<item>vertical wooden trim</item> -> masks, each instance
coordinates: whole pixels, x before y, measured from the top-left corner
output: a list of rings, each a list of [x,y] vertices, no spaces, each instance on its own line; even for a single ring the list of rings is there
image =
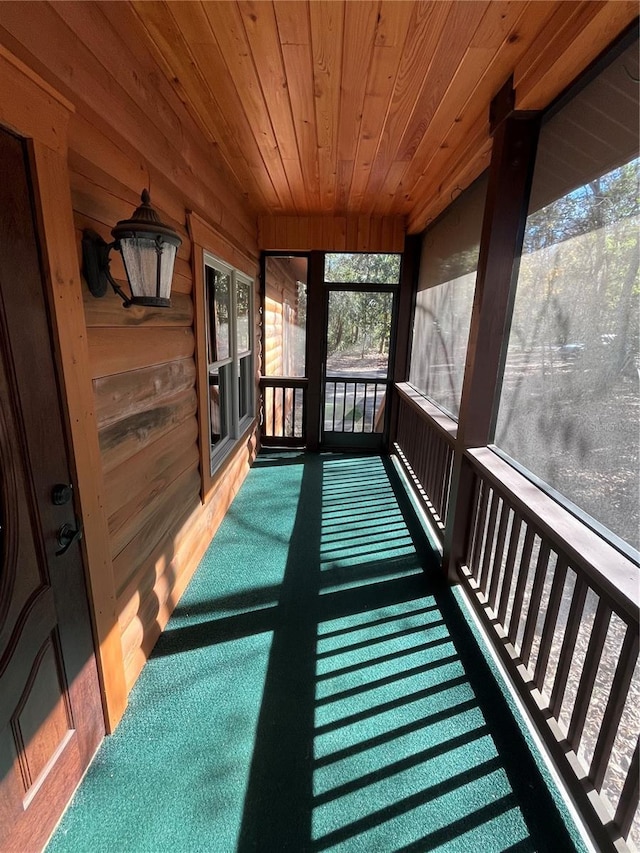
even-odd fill
[[[421,249],[422,236],[406,236],[403,253],[400,286],[398,296],[397,322],[395,333],[395,352],[393,374],[393,383],[407,382],[409,369],[411,343],[415,305],[415,295],[417,287]],[[390,390],[391,396],[391,410],[389,426],[389,446],[392,447],[397,435],[399,401],[393,385]]]
[[[187,216],[189,231],[192,238],[192,261],[194,320],[196,370],[196,387],[198,403],[197,412],[201,476],[201,501],[205,504],[213,486],[211,471],[209,428],[207,359],[205,317],[206,313],[203,248],[194,241],[191,232],[191,217]]]
[[[89,361],[81,282],[79,274],[67,157],[34,140],[31,147],[39,229],[43,245],[43,265],[51,309],[53,329],[60,363],[60,375],[70,431],[78,495],[84,530],[84,545],[97,648],[96,652],[107,732],[113,731],[126,709],[127,696],[107,521],[104,505],[104,487]]]
[[[320,429],[322,396],[322,369],[324,354],[325,305],[324,292],[324,253],[314,251],[309,254],[307,305],[307,374],[308,378],[307,399],[307,448],[312,451],[317,451],[320,443]]]
[[[464,551],[471,501],[472,478],[464,468],[463,455],[466,448],[487,445],[492,440],[518,271],[518,261],[523,239],[540,119],[539,115],[513,113],[498,126],[494,139],[482,233],[475,292],[461,401],[451,489],[450,505],[444,539],[443,567],[451,580],[457,579],[457,572],[465,557]]]

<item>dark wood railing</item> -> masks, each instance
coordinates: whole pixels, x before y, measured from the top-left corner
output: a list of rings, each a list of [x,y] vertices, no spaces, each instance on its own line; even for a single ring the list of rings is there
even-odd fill
[[[262,396],[261,427],[261,443],[266,446],[306,446],[306,395],[308,383],[307,378],[285,377],[263,377],[259,380]]]
[[[406,382],[395,386],[399,401],[398,424],[395,449],[424,508],[433,523],[434,531],[441,541],[446,524],[453,459],[453,450],[457,429],[456,422],[417,392]]]
[[[603,822],[626,839],[638,806],[638,745],[637,712],[640,707],[640,687],[633,677],[638,662],[640,597],[638,567],[487,447],[466,451],[464,463],[472,466],[475,476],[475,509],[469,537],[466,563],[460,573],[482,620],[498,648],[534,718],[574,794],[589,802]]]
[[[373,377],[363,377],[356,379],[346,379],[338,377],[326,377],[325,382],[324,417],[324,431],[328,432],[369,434],[383,432],[385,402],[388,385],[386,380]]]
[[[507,669],[544,742],[600,849],[623,850],[633,822],[638,822],[638,740],[640,697],[638,671],[640,591],[638,567],[488,447],[466,450],[461,463],[472,471],[474,483],[473,511],[466,535],[466,558],[458,568],[459,577],[490,640]],[[445,525],[455,432],[443,413],[406,385],[400,385],[396,450],[441,532]]]

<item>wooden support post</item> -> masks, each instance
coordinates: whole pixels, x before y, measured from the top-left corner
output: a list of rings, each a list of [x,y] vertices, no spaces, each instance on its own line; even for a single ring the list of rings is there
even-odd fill
[[[466,559],[468,534],[472,510],[473,479],[471,471],[464,461],[464,453],[467,448],[487,445],[492,440],[500,392],[518,271],[539,128],[539,114],[513,113],[497,124],[494,138],[481,240],[476,286],[462,392],[451,489],[450,506],[444,540],[443,567],[451,581],[456,580],[459,567]]]
[[[408,378],[415,295],[417,287],[422,240],[420,235],[406,236],[402,263],[400,285],[398,294],[397,319],[395,334],[395,348],[392,379],[394,383],[405,382]],[[391,411],[389,425],[389,449],[396,440],[399,402],[393,384],[390,389],[391,405]]]
[[[324,252],[314,251],[309,254],[307,297],[307,317],[306,368],[308,380],[307,397],[307,419],[306,430],[307,440],[306,445],[308,450],[317,451],[319,447],[322,397],[322,368],[324,352],[325,305],[324,292]]]

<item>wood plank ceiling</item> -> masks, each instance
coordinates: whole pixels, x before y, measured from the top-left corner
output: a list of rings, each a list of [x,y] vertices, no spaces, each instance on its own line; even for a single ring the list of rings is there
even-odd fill
[[[400,0],[224,0],[220,2],[151,2],[135,0],[132,4],[157,61],[256,215],[404,215],[411,233],[420,230],[487,166],[490,152],[488,105],[499,88],[513,74],[519,108],[542,108],[637,14],[635,3],[474,0],[470,2],[419,2]]]

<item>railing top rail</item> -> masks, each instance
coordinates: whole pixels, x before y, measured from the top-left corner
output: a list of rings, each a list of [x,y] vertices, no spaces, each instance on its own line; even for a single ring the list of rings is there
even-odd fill
[[[637,566],[490,449],[484,447],[466,450],[465,455],[477,471],[526,518],[531,518],[533,524],[552,544],[553,549],[567,556],[571,565],[585,573],[591,586],[610,600],[614,610],[633,624],[638,625],[640,614],[640,574]]]
[[[308,378],[302,377],[265,376],[264,375],[260,377],[260,383],[261,387],[273,387],[278,388],[282,387],[287,388],[306,388],[308,385]]]
[[[325,375],[325,382],[334,382],[350,384],[361,384],[368,383],[387,384],[391,381],[386,377],[366,376],[366,375],[354,377],[355,376]]]
[[[432,403],[408,383],[396,383],[395,387],[401,398],[406,402],[419,414],[427,417],[444,436],[451,443],[455,442],[457,435],[457,430],[458,426],[457,422]]]

